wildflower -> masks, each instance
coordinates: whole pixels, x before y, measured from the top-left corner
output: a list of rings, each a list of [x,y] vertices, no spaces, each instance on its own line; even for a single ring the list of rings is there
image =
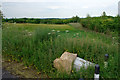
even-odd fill
[[[59,33],[61,31],[58,30],[57,32]]]
[[[66,30],[66,33],[70,32],[68,31],[70,30]]]
[[[113,37],[114,40],[116,37]]]
[[[27,65],[26,67],[23,68],[23,70],[28,69]]]
[[[72,74],[74,72],[72,69]]]
[[[8,61],[10,62],[12,60],[9,59]]]
[[[76,34],[73,35],[76,36]]]
[[[37,74],[40,74],[42,72],[37,72]]]
[[[24,30],[27,32],[29,30]]]
[[[60,35],[57,36],[60,37]]]
[[[51,33],[48,33],[49,36]]]
[[[76,33],[76,35],[79,35],[79,33]]]
[[[31,34],[30,32],[29,36],[33,35]]]
[[[120,43],[114,43],[118,45]]]
[[[31,34],[31,32],[28,32],[28,34]]]
[[[51,30],[54,32],[56,30]]]

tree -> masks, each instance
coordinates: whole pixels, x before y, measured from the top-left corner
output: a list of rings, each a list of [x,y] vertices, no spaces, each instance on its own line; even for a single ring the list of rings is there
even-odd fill
[[[116,17],[119,18],[120,16],[118,13]]]
[[[72,18],[73,22],[80,22],[80,19],[76,14],[75,18],[74,15]]]
[[[90,18],[91,17],[88,13],[87,16],[87,18]]]
[[[2,25],[2,20],[4,16],[3,15],[2,11],[0,9],[0,28]],[[1,4],[0,6],[1,8]]]
[[[102,17],[106,17],[107,16],[105,10],[102,15]]]

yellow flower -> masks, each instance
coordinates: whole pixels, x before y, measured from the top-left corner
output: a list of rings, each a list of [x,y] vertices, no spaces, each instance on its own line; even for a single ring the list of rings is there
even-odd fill
[[[28,67],[27,66],[22,69],[27,69]]]
[[[36,69],[38,69],[37,66]]]
[[[37,74],[40,74],[40,72],[37,72]]]
[[[72,69],[72,74],[74,72]]]
[[[12,60],[9,59],[8,61],[10,62]]]

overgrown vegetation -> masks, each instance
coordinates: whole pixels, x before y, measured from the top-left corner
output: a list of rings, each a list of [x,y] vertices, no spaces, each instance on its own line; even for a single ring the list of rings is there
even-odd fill
[[[110,16],[106,16],[105,12],[102,13],[104,14],[100,17],[92,17],[88,16],[87,18],[83,19],[81,19],[81,22],[82,26],[91,30],[93,30],[97,32],[108,34],[118,35],[119,28],[119,24],[120,18],[119,16],[114,17]]]
[[[103,33],[110,35],[118,35],[119,28],[120,24],[119,25],[120,17],[118,15],[115,17],[109,16],[108,17],[104,11],[103,14],[99,17],[90,17],[90,16],[88,13],[86,18],[79,18],[78,16],[74,16],[71,18],[66,18],[62,19],[58,18],[46,18],[42,19],[36,18],[37,19],[33,18],[19,18],[3,19],[3,22],[14,23],[28,23],[43,24],[62,24],[77,23],[81,23],[83,27],[84,27],[91,30],[98,32]]]
[[[71,26],[67,25],[62,25],[42,24],[16,24],[6,23],[3,25],[2,44],[2,50],[3,48],[2,54],[6,57],[10,57],[11,60],[14,60],[18,62],[23,62],[27,67],[32,66],[34,66],[39,72],[43,72],[44,74],[48,75],[49,78],[93,78],[94,76],[94,67],[89,67],[87,70],[83,69],[82,69],[78,72],[76,72],[73,70],[71,75],[60,73],[53,67],[53,62],[56,58],[60,57],[63,52],[66,51],[73,53],[77,53],[79,57],[83,58],[84,59],[95,63],[100,65],[100,78],[104,79],[105,78],[117,78],[118,76],[118,36],[114,37],[110,37],[104,34],[96,33],[97,32],[86,31],[79,29],[77,29]],[[106,70],[104,67],[104,56],[106,53],[109,54],[108,66]]]

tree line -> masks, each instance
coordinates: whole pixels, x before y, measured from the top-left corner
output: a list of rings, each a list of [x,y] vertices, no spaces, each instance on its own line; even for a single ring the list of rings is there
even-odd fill
[[[71,18],[67,18],[63,19],[57,18],[47,18],[43,19],[33,18],[16,18],[6,19],[8,18],[4,19],[3,18],[3,22],[14,23],[30,23],[41,24],[39,23],[46,24],[64,24],[73,23],[80,22],[80,18],[77,16],[74,17],[74,16]]]
[[[93,30],[97,32],[105,33],[113,31],[111,32],[118,32],[119,28],[120,24],[119,26],[120,18],[118,14],[116,17],[111,16],[107,16],[105,12],[103,12],[101,16],[97,17],[92,17],[88,14],[86,18],[81,18],[77,16],[78,15],[71,17],[73,18],[67,18],[63,19],[57,18],[47,18],[43,19],[33,18],[13,18],[7,19],[9,18],[3,18],[2,22],[3,20],[3,22],[14,23],[28,23],[43,24],[61,24],[76,23],[81,23],[83,27]]]

